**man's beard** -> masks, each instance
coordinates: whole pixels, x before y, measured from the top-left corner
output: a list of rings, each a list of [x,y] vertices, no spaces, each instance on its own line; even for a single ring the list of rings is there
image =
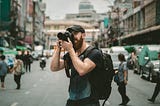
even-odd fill
[[[77,42],[76,41],[74,48],[75,46],[75,50],[79,50],[82,46],[83,40],[82,35],[79,41],[78,39]]]

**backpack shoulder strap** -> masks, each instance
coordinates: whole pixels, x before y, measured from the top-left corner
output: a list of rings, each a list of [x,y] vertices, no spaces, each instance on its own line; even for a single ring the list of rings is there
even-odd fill
[[[65,70],[66,75],[69,79],[71,77],[69,69],[70,69],[70,65],[69,65],[71,61],[69,54],[70,53],[67,53],[64,60]],[[86,48],[86,50],[80,55],[84,55],[83,59],[84,58],[87,57],[90,52],[94,49],[97,49],[93,46],[90,46]]]
[[[71,60],[68,52],[64,57],[64,63],[66,76],[69,78],[71,77],[70,73],[69,69],[70,71],[70,64]]]
[[[90,47],[85,48],[87,49],[81,54],[84,55],[84,58],[88,56],[89,52],[90,54],[92,50],[97,49],[93,46],[88,46]]]

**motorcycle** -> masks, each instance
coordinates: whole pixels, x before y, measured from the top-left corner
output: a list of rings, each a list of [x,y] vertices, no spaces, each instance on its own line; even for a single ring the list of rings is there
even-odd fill
[[[43,71],[46,66],[46,59],[43,57],[42,57],[40,62],[40,66]]]

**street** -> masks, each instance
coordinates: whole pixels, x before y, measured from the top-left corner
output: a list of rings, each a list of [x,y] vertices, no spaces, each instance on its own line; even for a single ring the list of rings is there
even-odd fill
[[[43,70],[40,69],[39,65],[39,61],[34,61],[32,65],[32,71],[24,74],[22,77],[21,84],[21,88],[20,90],[16,90],[16,85],[13,78],[13,74],[8,74],[6,77],[5,83],[6,89],[0,89],[0,106],[65,106],[66,101],[68,97],[68,88],[69,80],[65,75],[65,71],[55,72],[54,73],[50,71],[50,63],[51,59],[50,57],[47,61],[47,67]],[[129,79],[127,87],[127,94],[130,98],[131,101],[128,104],[128,106],[159,106],[160,104],[160,93],[158,96],[154,104],[147,101],[148,98],[150,98],[153,92],[156,83],[152,83],[141,79],[139,75],[133,74],[133,70],[129,70]],[[117,106],[121,103],[121,99],[120,94],[119,94],[117,89],[117,85],[113,82],[113,86],[112,93],[109,99],[106,104],[106,106]]]

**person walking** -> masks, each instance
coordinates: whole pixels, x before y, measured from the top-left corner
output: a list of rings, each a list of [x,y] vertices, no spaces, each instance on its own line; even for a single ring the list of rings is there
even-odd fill
[[[69,95],[69,97],[67,101],[66,106],[100,106],[99,101],[96,97],[94,93],[91,85],[88,79],[88,73],[92,71],[96,71],[101,69],[102,66],[101,65],[100,61],[102,60],[102,56],[100,51],[97,49],[92,50],[88,56],[84,58],[83,56],[84,51],[90,46],[86,43],[85,39],[85,35],[86,36],[84,28],[78,25],[74,25],[70,27],[66,29],[66,30],[70,32],[71,34],[70,38],[74,37],[74,40],[68,38],[67,37],[68,41],[63,40],[59,38],[57,42],[57,48],[54,53],[52,59],[50,67],[51,71],[55,72],[58,71],[62,70],[65,67],[70,67],[71,74],[67,73],[68,76],[70,76]],[[62,48],[68,52],[62,57],[61,59],[61,48]],[[65,62],[68,57],[70,61]],[[82,60],[83,57],[84,59]]]
[[[16,55],[15,59],[14,68],[13,66],[12,71],[14,74],[14,81],[15,81],[17,85],[16,89],[19,90],[21,87],[21,74],[23,66],[23,61],[21,60],[19,55]]]
[[[24,55],[25,67],[26,72],[29,72],[27,71],[31,72],[31,66],[32,60],[33,60],[31,55],[30,55],[29,51],[26,51],[26,54]]]
[[[155,86],[153,94],[151,98],[147,100],[149,101],[153,103],[154,103],[156,98],[158,95],[160,91],[160,72],[158,72],[158,77],[156,82],[156,86]]]
[[[4,89],[5,89],[5,83],[4,85],[6,74],[7,76],[8,67],[5,61],[3,60],[5,60],[5,56],[3,55],[1,55],[0,58],[0,74],[1,84],[1,88]]]
[[[22,50],[21,49],[20,54],[17,54],[20,56],[18,56],[21,61],[22,59],[24,69],[26,66],[25,56],[25,52],[26,51]]]
[[[128,71],[127,64],[125,58],[126,57],[122,54],[118,54],[118,59],[120,62],[118,69],[118,73],[119,83],[117,84],[118,86],[118,90],[122,98],[122,103],[118,104],[121,105],[126,105],[130,100],[128,96],[126,94],[126,87],[128,79]]]

